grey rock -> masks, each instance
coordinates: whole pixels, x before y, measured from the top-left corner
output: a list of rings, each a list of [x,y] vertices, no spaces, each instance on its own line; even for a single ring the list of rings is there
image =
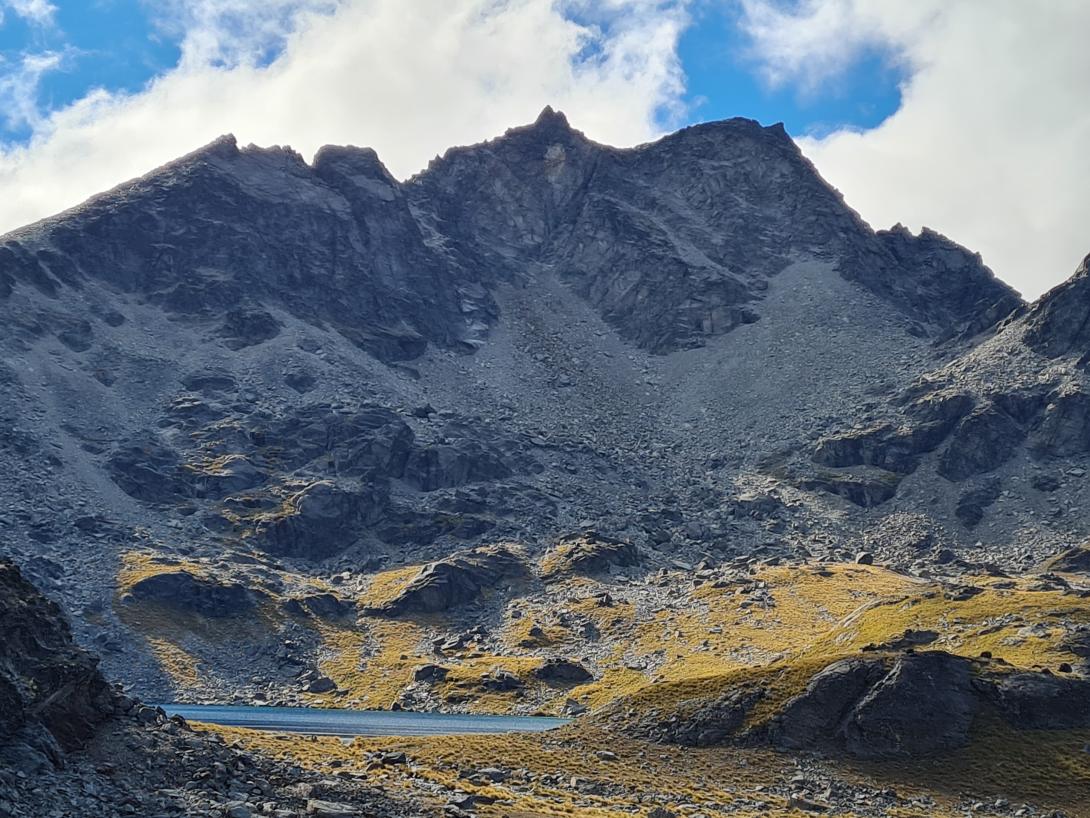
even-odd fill
[[[97,659],[74,644],[69,623],[59,607],[26,581],[13,563],[0,560],[0,746],[19,738],[34,753],[42,753],[51,763],[60,763],[60,752],[77,749],[91,737],[99,724],[114,714],[118,703],[117,695],[98,672]]]
[[[253,609],[262,594],[237,583],[226,583],[198,576],[184,570],[174,570],[151,575],[135,582],[127,592],[132,602],[160,605],[180,611],[195,613],[208,617],[217,618],[242,615]]]
[[[498,546],[467,551],[426,565],[414,579],[393,599],[375,612],[390,615],[440,612],[463,605],[478,598],[485,589],[496,587],[502,581],[517,578],[525,574],[526,566],[519,556],[505,547]]]
[[[554,658],[548,660],[533,671],[534,676],[540,680],[550,684],[569,685],[581,684],[594,680],[594,675],[580,663],[568,660]]]

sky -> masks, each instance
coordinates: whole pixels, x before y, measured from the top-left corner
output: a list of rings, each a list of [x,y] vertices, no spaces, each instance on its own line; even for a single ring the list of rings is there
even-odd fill
[[[1090,50],[1085,45],[1090,6],[1086,0],[742,0],[0,0],[0,233],[50,215],[231,132],[244,144],[291,145],[309,158],[324,143],[373,146],[394,174],[406,179],[451,145],[475,143],[527,122],[549,103],[593,139],[620,146],[637,145],[694,122],[737,116],[783,124],[822,174],[873,227],[931,227],[978,252],[999,276],[1031,299],[1068,277],[1090,248]]]

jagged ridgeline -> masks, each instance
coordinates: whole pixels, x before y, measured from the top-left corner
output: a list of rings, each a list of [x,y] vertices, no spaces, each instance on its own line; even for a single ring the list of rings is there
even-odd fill
[[[971,252],[933,231],[873,230],[828,186],[782,128],[739,119],[697,125],[629,150],[596,144],[549,108],[533,123],[481,144],[451,149],[410,180],[395,180],[369,148],[325,147],[309,162],[288,148],[239,147],[230,136],[0,242],[0,549],[72,613],[76,638],[101,652],[104,672],[146,698],[579,716],[564,738],[298,749],[295,759],[318,771],[375,764],[416,794],[460,788],[451,810],[487,806],[507,784],[511,814],[643,809],[649,787],[661,809],[697,798],[747,809],[845,809],[860,815],[960,815],[959,792],[1009,794],[1009,768],[1025,771],[1018,798],[1082,809],[1063,786],[1090,780],[1086,762],[1087,555],[1090,408],[1087,270],[1029,306]],[[781,766],[812,755],[888,764],[863,786],[816,762],[788,776]],[[575,756],[613,767],[592,787]],[[699,783],[747,780],[745,796]],[[924,795],[889,790],[885,781],[916,782]],[[278,754],[286,748],[249,736],[255,751]],[[786,784],[802,773],[835,783]]]

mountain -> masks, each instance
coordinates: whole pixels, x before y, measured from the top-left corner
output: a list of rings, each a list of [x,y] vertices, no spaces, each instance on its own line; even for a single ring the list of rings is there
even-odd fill
[[[1020,748],[1028,725],[1082,729],[1081,714],[1025,715],[1082,693],[1082,686],[1045,680],[1052,671],[1085,675],[1084,478],[1090,469],[1086,268],[1035,304],[1026,304],[971,252],[933,231],[872,230],[818,174],[783,130],[740,118],[698,125],[630,150],[598,145],[549,108],[535,122],[478,145],[453,148],[406,182],[392,177],[371,149],[326,146],[309,163],[289,148],[241,147],[229,136],[66,212],[0,238],[0,540],[3,553],[71,612],[75,638],[101,653],[103,673],[147,699],[592,715],[586,753],[611,752],[596,740],[766,746],[869,758],[926,755],[971,746],[976,714],[1000,713]],[[939,740],[880,744],[881,724],[938,702]],[[1042,773],[1023,800],[1055,800]],[[829,678],[855,685],[843,702],[830,692]],[[872,709],[889,689],[906,709]],[[893,809],[878,788],[863,799]],[[832,800],[860,803],[851,787]],[[929,659],[902,659],[924,645]]]

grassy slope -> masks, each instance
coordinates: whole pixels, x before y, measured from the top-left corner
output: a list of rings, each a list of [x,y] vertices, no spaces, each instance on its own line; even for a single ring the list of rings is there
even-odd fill
[[[984,651],[1017,667],[1056,667],[1061,661],[1078,661],[1059,646],[1060,620],[1090,623],[1090,603],[1077,595],[1039,589],[1039,579],[977,577],[967,581],[983,591],[966,599],[956,599],[956,590],[877,567],[839,564],[765,568],[745,581],[720,587],[699,585],[650,611],[624,589],[581,577],[554,578],[545,590],[539,613],[559,607],[595,624],[609,650],[595,682],[571,689],[532,688],[554,712],[570,696],[595,707],[622,700],[630,710],[681,711],[742,681],[762,678],[772,691],[750,717],[757,722],[805,685],[811,674],[835,659],[898,637],[907,629],[938,631],[934,647],[973,657]],[[425,779],[502,798],[502,808],[482,807],[482,815],[567,815],[599,818],[633,802],[623,792],[654,791],[671,804],[728,803],[740,797],[766,801],[779,814],[790,814],[776,796],[752,789],[787,774],[788,760],[770,753],[727,748],[692,750],[644,746],[589,726],[565,731],[565,737],[519,736],[360,741],[349,747],[333,742],[238,734],[271,752],[290,753],[306,764],[323,765],[333,758],[362,768],[373,750],[396,747],[407,750],[419,764],[414,773],[387,769],[370,773],[411,789]],[[925,789],[948,806],[961,792],[1001,795],[1090,815],[1090,754],[1083,751],[1090,733],[1016,733],[985,718],[976,727],[976,739],[968,749],[940,760],[913,764],[841,766],[838,775],[895,784],[899,790]],[[369,707],[388,707],[410,680],[413,667],[434,660],[429,641],[442,623],[434,619],[400,620],[360,617],[359,621],[334,625],[310,621],[322,639],[321,666],[349,694],[312,697],[315,704],[342,705],[347,699]],[[476,712],[506,712],[518,705],[517,694],[481,691],[475,681],[494,668],[504,668],[533,684],[531,672],[542,660],[527,644],[529,617],[506,617],[498,651],[473,650],[443,660],[452,674],[435,692]],[[202,639],[227,638],[231,623],[201,623],[126,606],[126,622],[142,633],[180,688],[191,682]],[[525,767],[536,776],[558,774],[611,782],[618,793],[589,796],[569,787],[528,780],[517,787],[479,787],[457,777],[458,769],[493,765]],[[370,606],[388,599],[416,573],[410,568],[377,575],[360,603]],[[565,627],[550,624],[539,644],[560,653],[577,654],[581,639]],[[159,563],[143,558],[126,560],[120,586],[157,569]],[[619,752],[620,762],[604,763],[593,756],[598,748]],[[595,595],[607,590],[618,599],[610,606],[594,601]],[[276,628],[272,613],[267,621],[250,622],[247,627]]]

